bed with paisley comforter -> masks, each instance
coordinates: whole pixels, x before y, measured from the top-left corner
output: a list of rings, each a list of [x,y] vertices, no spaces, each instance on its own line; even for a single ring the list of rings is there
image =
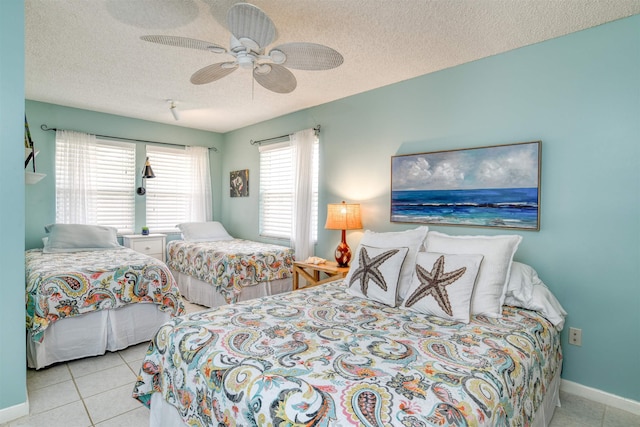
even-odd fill
[[[215,307],[236,302],[290,291],[292,287],[292,273],[294,257],[294,251],[289,247],[241,239],[236,239],[229,236],[228,240],[202,241],[172,240],[167,243],[167,264],[175,278],[182,295],[189,301],[209,307]]]
[[[39,369],[57,362],[103,354],[107,351],[114,351],[151,339],[160,326],[174,316],[184,314],[184,305],[175,281],[166,265],[159,260],[124,247],[113,249],[52,253],[43,253],[42,249],[26,250],[26,300],[27,358],[29,367]]]
[[[152,426],[431,426],[547,426],[557,403],[562,359],[559,331],[539,312],[504,304],[501,319],[472,314],[469,324],[386,305],[347,293],[346,280],[313,288],[242,302],[176,318],[162,326],[153,340],[143,363],[132,395],[150,408]]]

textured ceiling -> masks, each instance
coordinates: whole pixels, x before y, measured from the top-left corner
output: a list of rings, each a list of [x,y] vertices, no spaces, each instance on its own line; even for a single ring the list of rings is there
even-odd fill
[[[199,129],[225,132],[338,99],[629,16],[640,13],[640,0],[256,0],[251,2],[269,15],[277,29],[277,39],[272,45],[297,41],[326,44],[344,55],[344,63],[336,69],[324,71],[291,70],[299,82],[296,90],[289,94],[273,93],[254,83],[250,71],[241,69],[218,81],[200,86],[190,84],[190,76],[203,66],[231,59],[229,55],[148,43],[139,39],[141,35],[158,34],[188,37],[216,43],[228,47],[230,34],[226,27],[226,12],[235,0],[25,0],[26,22],[26,99]],[[174,99],[181,119],[176,122],[170,113],[166,99]]]

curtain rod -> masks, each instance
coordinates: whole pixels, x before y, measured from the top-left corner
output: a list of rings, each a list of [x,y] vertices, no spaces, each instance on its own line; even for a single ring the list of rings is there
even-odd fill
[[[150,143],[168,145],[179,147],[185,147],[186,145],[156,141],[145,140],[128,138],[120,137],[105,135],[95,135],[96,137],[112,139],[131,141],[137,142]],[[57,128],[48,128],[46,124],[43,124],[39,127],[44,131],[57,131]],[[207,147],[207,148],[216,152],[219,150],[215,147]]]
[[[259,140],[250,140],[250,144],[253,145],[259,145],[263,143],[271,141],[276,140],[290,136],[290,134],[285,134],[287,135],[282,135],[270,138]],[[316,136],[320,133],[320,129],[321,127],[322,126],[318,125],[312,129],[316,132]]]

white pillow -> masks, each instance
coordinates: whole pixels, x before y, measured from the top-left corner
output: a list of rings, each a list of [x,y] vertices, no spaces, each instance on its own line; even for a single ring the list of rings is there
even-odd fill
[[[504,303],[508,305],[519,307],[540,312],[546,318],[560,331],[562,330],[567,313],[555,297],[538,276],[536,271],[531,266],[517,262],[513,262],[511,274]]]
[[[415,258],[423,243],[428,231],[428,226],[421,226],[413,229],[397,232],[375,232],[368,230],[365,231],[359,244],[382,248],[387,248],[408,247],[408,252],[402,268],[398,286],[398,296],[403,298],[411,285],[413,276],[415,271]],[[347,284],[353,269],[353,265],[347,277]]]
[[[48,235],[44,244],[43,253],[56,253],[118,249],[122,247],[118,242],[117,237],[117,229],[114,227],[79,224],[51,224],[44,227]]]
[[[416,312],[433,315],[455,321],[470,323],[470,307],[472,295],[482,260],[483,255],[468,255],[446,254],[427,252],[419,252],[416,259],[416,272],[412,285],[402,306]]]
[[[208,222],[191,222],[178,224],[177,227],[181,230],[184,241],[192,241],[196,242],[201,241],[210,241],[233,240],[233,237],[229,234],[221,223],[216,221],[210,221]]]
[[[378,248],[365,245],[359,245],[357,250],[355,259],[352,263],[346,282],[348,286],[347,292],[353,295],[373,300],[392,307],[396,306],[397,287],[402,267],[409,249],[405,247],[391,248]]]
[[[505,296],[505,300],[510,297],[518,301],[530,301],[533,293],[533,286],[543,283],[538,276],[536,271],[530,266],[513,260],[510,275]]]
[[[508,281],[513,257],[522,239],[520,235],[474,236],[452,236],[433,231],[428,233],[425,245],[426,251],[453,254],[480,254],[484,256],[479,272],[471,304],[471,314],[480,315],[499,319],[502,315],[502,307],[505,298],[507,281]]]

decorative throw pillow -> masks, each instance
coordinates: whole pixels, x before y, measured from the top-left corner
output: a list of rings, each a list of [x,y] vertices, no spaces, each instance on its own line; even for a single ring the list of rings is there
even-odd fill
[[[509,278],[513,257],[522,239],[520,235],[470,236],[451,236],[437,232],[429,232],[425,244],[426,251],[453,254],[480,254],[484,256],[479,272],[471,304],[471,314],[482,315],[489,317],[498,318],[502,317],[502,307],[505,298],[507,282]]]
[[[103,250],[108,249],[117,249],[122,247],[117,240],[117,229],[113,227],[81,224],[51,224],[44,227],[48,234],[47,239],[44,243],[43,253],[53,253]]]
[[[211,221],[207,222],[191,222],[178,224],[177,227],[181,230],[184,240],[197,242],[202,241],[212,241],[233,240],[233,237],[229,234],[221,223],[216,221]]]
[[[466,323],[470,321],[470,307],[472,295],[482,260],[483,255],[460,255],[423,252],[419,252],[416,259],[416,274],[407,296],[402,306],[420,313],[435,315],[443,318]]]
[[[409,249],[405,247],[391,248],[378,248],[360,244],[346,280],[348,287],[347,292],[353,295],[373,300],[391,306],[396,306],[397,288],[401,270]]]
[[[414,265],[416,255],[422,246],[427,235],[428,227],[422,226],[416,228],[399,232],[375,232],[368,230],[365,231],[359,245],[366,245],[381,248],[391,248],[404,247],[408,248],[407,258],[402,268],[398,286],[398,297],[403,298],[411,285],[413,276],[415,271]],[[389,305],[397,306],[397,302]],[[350,272],[353,271],[353,261]]]

